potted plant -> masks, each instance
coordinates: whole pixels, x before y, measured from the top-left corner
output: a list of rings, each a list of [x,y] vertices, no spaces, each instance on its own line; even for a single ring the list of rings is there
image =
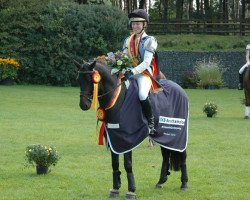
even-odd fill
[[[218,108],[216,104],[212,102],[209,102],[205,104],[203,108],[203,112],[208,116],[206,117],[212,117],[217,114],[218,110]]]
[[[18,62],[13,58],[0,58],[0,83],[3,84],[7,84],[9,85],[14,83],[14,79],[16,79],[17,75],[17,71],[19,70],[20,66]]]
[[[46,174],[48,171],[48,169],[51,165],[55,166],[57,163],[59,159],[59,157],[56,148],[51,146],[46,146],[39,144],[34,144],[26,146],[26,152],[25,150],[26,159],[29,164],[36,165],[37,174]]]
[[[213,60],[209,60],[207,63],[204,59],[204,61],[198,61],[195,66],[195,72],[197,75],[199,80],[197,85],[205,89],[216,89],[220,88],[223,84],[224,82],[222,76],[223,72],[224,74],[224,69],[221,67],[219,62],[214,59]]]

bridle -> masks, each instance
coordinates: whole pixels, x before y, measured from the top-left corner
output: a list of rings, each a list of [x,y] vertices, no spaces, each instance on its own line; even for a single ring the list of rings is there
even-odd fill
[[[93,95],[84,94],[84,91],[81,90],[81,86],[80,89],[80,96],[84,97],[91,102],[92,101],[92,97]],[[93,71],[85,71],[83,72],[79,70],[78,73],[77,80],[79,78],[79,74],[91,74],[95,71],[91,70]]]
[[[98,98],[101,98],[112,92],[118,88],[124,81],[121,81],[121,83],[117,84],[117,86],[103,94],[99,95],[98,94]],[[84,94],[84,91],[80,90],[80,96],[85,97],[87,100],[92,101],[92,99],[93,95],[90,95]],[[79,74],[93,74],[94,72],[94,70],[90,71],[83,71],[85,72],[81,71],[78,71],[78,76],[79,78]]]

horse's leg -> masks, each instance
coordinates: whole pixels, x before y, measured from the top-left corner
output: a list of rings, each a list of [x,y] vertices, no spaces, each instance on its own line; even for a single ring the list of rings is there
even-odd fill
[[[246,89],[244,89],[245,97],[245,114],[244,119],[249,119],[250,117],[250,90]]]
[[[250,106],[246,106],[245,109],[245,114],[244,119],[249,119],[250,117]]]
[[[117,197],[119,194],[119,189],[121,186],[121,181],[120,177],[121,173],[119,170],[119,155],[114,153],[111,151],[112,164],[113,174],[112,172],[113,178],[113,189],[111,189],[109,193],[109,197],[112,198]]]
[[[167,181],[167,176],[170,175],[169,168],[169,162],[170,154],[170,150],[169,150],[165,148],[161,147],[161,152],[163,160],[162,161],[162,165],[161,169],[160,178],[157,184],[156,183],[156,188],[162,188],[164,183]]]
[[[186,154],[186,149],[185,151],[180,153],[181,157],[181,162],[180,166],[181,170],[181,182],[182,182],[181,186],[181,190],[185,191],[187,188],[188,176],[186,163],[186,159],[187,155]]]
[[[127,175],[128,185],[128,192],[126,194],[125,198],[126,200],[129,199],[136,199],[135,189],[136,190],[134,175],[132,169],[132,151],[129,152],[124,154],[124,167],[126,171]]]

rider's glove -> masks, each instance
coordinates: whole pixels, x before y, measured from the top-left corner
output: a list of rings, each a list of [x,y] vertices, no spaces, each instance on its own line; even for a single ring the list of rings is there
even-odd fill
[[[250,66],[250,61],[247,61],[247,65]]]
[[[132,71],[130,70],[129,70],[125,72],[124,75],[124,79],[125,81],[129,79],[134,75]]]

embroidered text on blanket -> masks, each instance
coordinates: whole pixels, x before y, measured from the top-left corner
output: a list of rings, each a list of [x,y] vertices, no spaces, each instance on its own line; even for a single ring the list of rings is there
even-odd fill
[[[159,116],[159,123],[168,124],[177,125],[184,126],[185,124],[185,119],[177,118],[173,118],[161,116]]]

